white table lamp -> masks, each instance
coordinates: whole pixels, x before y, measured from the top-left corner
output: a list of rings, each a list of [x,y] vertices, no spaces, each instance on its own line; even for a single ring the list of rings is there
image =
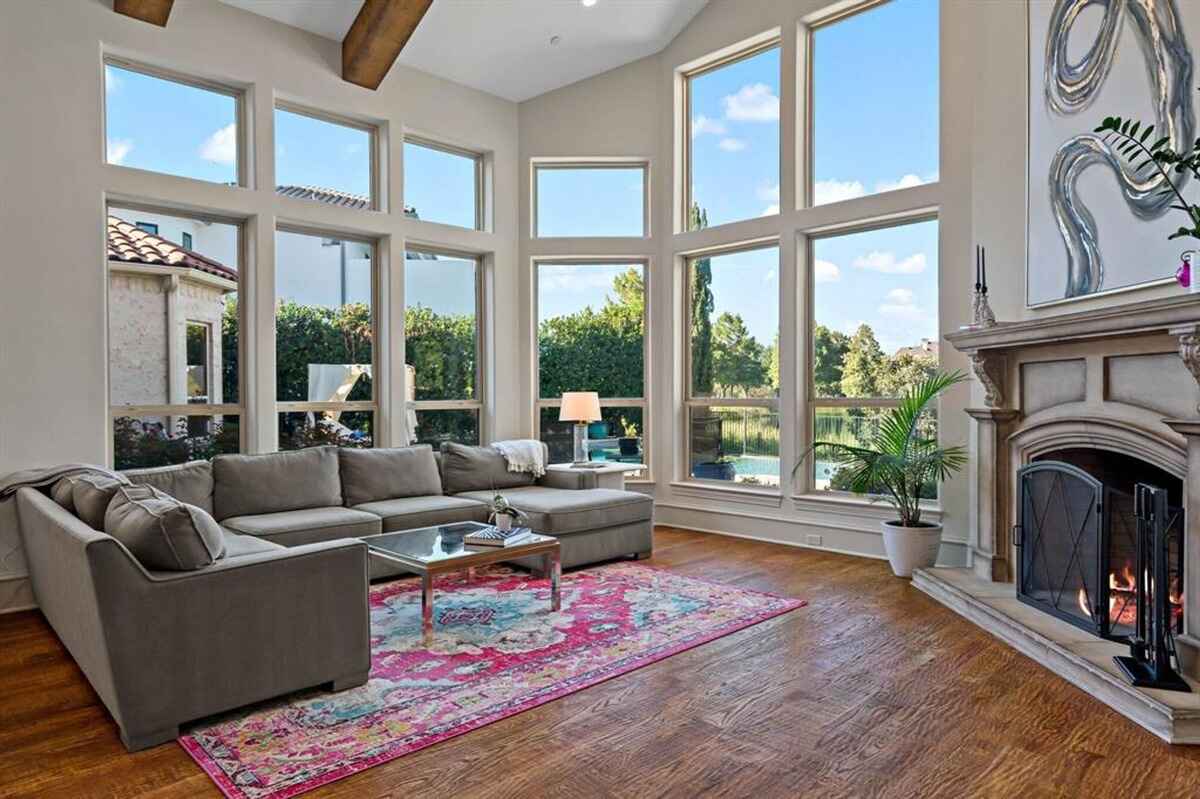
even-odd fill
[[[588,423],[601,420],[598,392],[563,392],[559,417],[559,421],[574,422],[574,464],[581,464],[588,462],[587,439]]]

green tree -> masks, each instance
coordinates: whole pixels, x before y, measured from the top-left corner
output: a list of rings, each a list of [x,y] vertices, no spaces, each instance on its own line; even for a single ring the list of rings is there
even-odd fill
[[[849,341],[843,362],[841,386],[843,394],[847,397],[870,397],[879,396],[878,377],[885,358],[871,327],[865,323],[860,325]]]
[[[907,351],[903,351],[887,359],[885,367],[880,370],[877,380],[878,387],[882,396],[901,396],[912,387],[920,384],[934,377],[938,371],[937,359],[931,355],[920,355]]]
[[[710,259],[702,258],[691,262],[690,286],[691,290],[689,313],[692,357],[691,362],[692,389],[697,395],[712,394],[714,384],[712,339],[712,314],[714,310],[714,299],[711,289],[712,276]],[[707,213],[694,202],[689,213],[689,229],[695,230],[707,227]]]
[[[741,316],[725,312],[718,317],[713,328],[713,371],[715,383],[720,386],[722,395],[731,397],[736,389],[740,389],[743,396],[748,396],[752,390],[766,385],[769,379],[765,359],[765,350],[749,332]]]
[[[772,344],[764,349],[764,358],[763,363],[767,373],[767,384],[772,393],[777,393],[780,385],[780,333],[776,331]]]
[[[615,277],[613,283],[613,290],[616,297],[615,303],[610,297],[608,302],[623,307],[637,314],[643,314],[645,306],[645,287],[644,278],[641,270],[631,266],[629,269]]]
[[[850,337],[839,331],[831,329],[823,325],[816,325],[813,330],[814,352],[814,370],[813,377],[815,394],[820,397],[844,397],[842,390],[843,364],[850,342]]]
[[[565,391],[592,390],[608,397],[641,397],[644,387],[644,290],[638,270],[630,270],[614,278],[614,292],[617,302],[610,295],[599,312],[588,306],[577,313],[549,318],[540,323],[538,336],[541,397],[556,397]]]
[[[406,309],[405,316],[406,339],[405,350],[407,363],[414,366],[416,384],[415,395],[417,400],[473,399],[476,395],[476,322],[473,315],[460,315],[438,314],[428,307],[418,306]]]

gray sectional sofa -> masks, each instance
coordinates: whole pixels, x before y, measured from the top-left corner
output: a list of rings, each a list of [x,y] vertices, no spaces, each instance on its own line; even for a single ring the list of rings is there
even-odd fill
[[[53,498],[59,493],[25,486],[16,495],[23,542],[37,603],[116,720],[127,749],[136,750],[174,739],[185,722],[292,691],[322,685],[339,690],[366,682],[370,667],[368,580],[398,573],[396,565],[369,559],[365,539],[387,532],[466,520],[486,521],[489,501],[497,489],[528,516],[528,527],[559,538],[564,568],[625,556],[651,554],[652,501],[636,492],[595,489],[595,476],[586,472],[531,474],[509,472],[501,454],[491,449],[448,444],[438,454],[428,447],[370,450],[319,448],[265,455],[221,455],[208,462],[127,471],[124,478],[195,507],[186,513],[216,519],[224,551],[202,567],[176,571],[147,568],[119,539],[88,524]]]

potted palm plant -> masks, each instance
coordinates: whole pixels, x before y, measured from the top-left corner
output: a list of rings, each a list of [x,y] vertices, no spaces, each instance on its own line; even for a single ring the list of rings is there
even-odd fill
[[[936,562],[943,525],[922,520],[922,489],[946,479],[966,464],[966,450],[960,446],[940,447],[924,413],[945,389],[966,379],[962,372],[939,372],[910,387],[897,405],[881,418],[869,441],[854,444],[829,441],[817,441],[793,470],[793,475],[810,454],[820,452],[831,460],[846,477],[844,483],[852,492],[889,502],[896,510],[899,518],[881,522],[884,544],[893,572],[899,577],[910,577],[914,569],[932,566]]]

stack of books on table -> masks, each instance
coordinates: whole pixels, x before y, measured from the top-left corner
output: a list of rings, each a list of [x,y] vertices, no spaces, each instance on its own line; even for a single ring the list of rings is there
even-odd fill
[[[513,528],[508,531],[502,531],[493,526],[488,527],[466,535],[463,540],[465,545],[492,547],[507,547],[527,543],[533,540],[537,535],[529,528],[525,527]]]

